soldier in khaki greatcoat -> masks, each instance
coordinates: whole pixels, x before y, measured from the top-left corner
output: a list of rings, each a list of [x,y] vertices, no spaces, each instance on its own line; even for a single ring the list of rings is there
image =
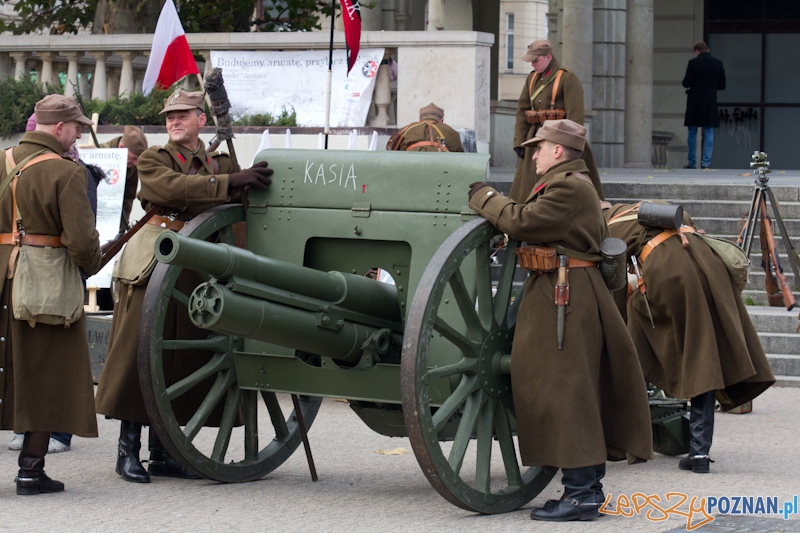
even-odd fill
[[[122,136],[114,138],[110,141],[100,144],[100,148],[128,148],[127,168],[121,220],[120,221],[120,232],[126,232],[129,226],[129,221],[134,199],[135,199],[139,181],[137,166],[139,156],[148,148],[148,142],[141,128],[136,126],[125,126]]]
[[[604,213],[612,236],[626,241],[628,258],[633,255],[639,257],[646,294],[634,290],[627,308],[628,329],[636,347],[645,377],[672,397],[691,398],[690,419],[690,453],[680,461],[679,468],[697,473],[708,473],[714,425],[715,394],[725,412],[756,397],[772,385],[775,380],[762,346],[739,293],[727,272],[725,264],[701,238],[690,233],[683,235],[684,247],[680,235],[667,233],[659,228],[644,227],[637,222],[636,205],[617,204]],[[688,228],[697,229],[692,219],[684,213],[684,223]]]
[[[444,123],[444,110],[433,103],[420,109],[419,121],[408,125],[397,132],[391,137],[387,145],[387,150],[408,151],[439,152],[464,152],[459,133],[451,127]]]
[[[532,139],[545,120],[560,119],[568,119],[583,126],[585,118],[583,87],[576,75],[562,67],[554,56],[552,44],[547,40],[537,40],[530,44],[522,60],[531,63],[533,70],[527,77],[518,101],[514,134],[514,149],[520,159],[518,163],[509,196],[517,202],[525,202],[534,184],[542,177],[537,174],[532,158],[534,148],[530,145],[522,145],[528,140]],[[604,196],[599,175],[588,141],[581,155],[587,166],[587,173],[602,200]]]
[[[208,153],[198,134],[207,121],[203,110],[203,93],[178,90],[165,100],[162,114],[166,114],[166,126],[170,141],[163,147],[153,146],[139,156],[138,172],[142,187],[138,196],[146,210],[160,205],[158,214],[128,242],[113,274],[118,283],[107,360],[97,391],[96,408],[98,413],[121,420],[121,427],[116,471],[127,481],[148,483],[151,475],[190,478],[196,477],[168,455],[152,428],[150,432],[150,461],[146,472],[139,459],[141,427],[149,423],[140,388],[137,364],[138,331],[144,296],[151,271],[147,266],[153,257],[153,243],[159,231],[178,230],[190,219],[210,208],[231,201],[231,195],[250,185],[266,189],[272,170],[262,163],[241,172],[227,154]],[[170,383],[177,381],[195,370],[207,361],[181,352],[166,366]],[[199,393],[186,395],[184,407],[174,406],[179,419],[187,418],[192,406],[197,407],[203,396]],[[201,280],[190,272],[184,272],[178,282],[180,288],[191,291]],[[186,331],[192,327],[185,312],[176,316],[171,326]]]
[[[541,177],[525,202],[516,202],[481,182],[471,185],[469,206],[490,221],[497,229],[522,242],[537,243],[564,256],[570,296],[561,314],[553,300],[559,272],[555,264],[540,264],[541,270],[532,271],[523,289],[512,350],[510,373],[522,464],[562,468],[563,499],[548,501],[543,508],[533,509],[532,519],[552,521],[587,520],[597,517],[604,498],[601,484],[607,459],[648,460],[652,455],[652,437],[647,392],[635,348],[597,265],[605,225],[597,193],[586,174],[586,164],[579,158],[585,142],[585,128],[570,120],[547,121],[525,146],[533,146],[537,172]]]
[[[19,460],[17,493],[26,495],[64,491],[64,485],[45,475],[44,467],[51,431],[65,432],[86,437],[97,437],[97,426],[93,406],[93,385],[83,316],[67,325],[51,325],[38,321],[16,320],[12,311],[12,291],[21,274],[16,258],[13,279],[7,279],[10,257],[17,257],[25,247],[48,250],[56,254],[65,249],[67,258],[88,275],[95,273],[100,267],[101,252],[93,214],[87,195],[87,172],[80,164],[62,156],[80,136],[83,125],[93,123],[83,115],[74,99],[61,95],[49,95],[35,105],[36,130],[25,133],[19,145],[7,151],[0,166],[0,180],[3,184],[0,200],[0,336],[0,429],[10,429],[25,434]],[[8,169],[46,157],[24,169],[15,181],[16,217]],[[51,291],[63,291],[69,279],[53,274]],[[75,309],[82,309],[82,292],[78,275],[78,299]],[[21,249],[13,244],[18,238]],[[20,225],[14,222],[20,216]]]

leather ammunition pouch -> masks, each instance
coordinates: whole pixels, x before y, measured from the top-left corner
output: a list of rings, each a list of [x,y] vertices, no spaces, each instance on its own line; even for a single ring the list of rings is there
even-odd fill
[[[558,109],[547,109],[542,111],[532,110],[526,110],[525,113],[526,121],[530,124],[534,125],[543,123],[547,120],[561,120],[566,118],[566,111]]]
[[[550,272],[555,271],[558,267],[558,260],[555,248],[541,246],[531,245],[525,246],[517,247],[515,251],[521,268],[536,272],[540,275],[545,272]]]

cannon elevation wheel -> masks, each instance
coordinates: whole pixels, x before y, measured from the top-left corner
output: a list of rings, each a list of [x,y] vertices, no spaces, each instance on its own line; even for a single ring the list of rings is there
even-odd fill
[[[213,334],[185,325],[192,279],[199,280],[200,274],[174,266],[158,263],[151,277],[145,295],[139,334],[138,363],[144,400],[151,424],[169,453],[187,468],[206,478],[226,482],[245,482],[263,477],[283,463],[302,442],[294,411],[285,417],[275,393],[239,389],[233,362],[234,350],[242,350],[243,340],[233,336]],[[180,231],[182,235],[234,245],[244,237],[239,235],[245,215],[241,205],[226,205],[211,209],[195,218]],[[309,428],[318,411],[321,399],[314,397],[299,397],[304,423]],[[174,376],[177,359],[195,357],[200,361],[188,375]],[[191,396],[198,401],[185,401]]]
[[[498,232],[482,218],[467,223],[453,233],[438,250],[423,274],[407,316],[401,365],[403,406],[406,428],[417,459],[430,483],[447,500],[464,509],[484,513],[499,513],[515,510],[532,500],[549,482],[557,470],[553,468],[531,467],[525,469],[520,466],[513,437],[516,426],[511,399],[511,387],[508,369],[515,317],[509,311],[516,260],[514,252],[517,242],[509,241],[496,293],[493,297],[490,269],[490,242]],[[434,383],[449,382],[451,395],[436,405],[432,403]],[[475,284],[466,281],[475,278]]]

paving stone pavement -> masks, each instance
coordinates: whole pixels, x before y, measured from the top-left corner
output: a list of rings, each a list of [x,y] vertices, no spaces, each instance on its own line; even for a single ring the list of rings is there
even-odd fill
[[[516,512],[499,515],[477,515],[452,506],[431,488],[412,454],[383,456],[376,451],[398,448],[411,449],[408,439],[382,437],[368,429],[345,403],[326,399],[309,433],[320,481],[311,483],[302,449],[267,477],[254,482],[237,484],[157,478],[149,485],[124,482],[114,471],[118,423],[99,417],[99,439],[74,438],[72,451],[47,456],[47,474],[66,483],[66,493],[23,497],[16,495],[13,481],[18,453],[5,449],[12,432],[0,431],[0,531],[138,531],[161,532],[183,531],[378,532],[460,531],[645,532],[686,531],[686,517],[673,514],[664,522],[652,522],[645,517],[646,508],[630,517],[608,516],[589,522],[556,524],[530,521],[530,509],[560,495],[560,475],[532,502]],[[622,495],[644,494],[665,497],[668,492],[680,492],[690,497],[756,496],[777,497],[779,508],[800,492],[798,477],[800,427],[800,388],[771,388],[755,400],[752,414],[718,414],[711,475],[699,475],[677,469],[677,457],[657,455],[655,460],[637,466],[610,462],[604,488],[614,503]],[[765,516],[721,516],[698,531],[759,533],[771,531],[800,531],[800,518],[796,514],[786,521],[774,514]],[[288,411],[290,403],[284,398],[283,408]],[[693,525],[704,518],[696,515]]]

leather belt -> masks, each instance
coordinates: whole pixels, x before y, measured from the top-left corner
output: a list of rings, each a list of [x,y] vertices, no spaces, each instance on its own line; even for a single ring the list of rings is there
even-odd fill
[[[185,223],[184,221],[176,220],[164,216],[158,215],[153,215],[146,223],[154,225],[161,227],[165,227],[173,231],[180,231],[184,227]]]
[[[582,260],[577,258],[569,257],[568,262],[567,268],[578,268],[597,267],[598,262]]]
[[[43,247],[49,247],[53,248],[64,247],[59,236],[39,235],[26,234],[26,235],[20,237],[20,244],[25,245]],[[0,236],[0,245],[14,245],[14,234],[8,233],[2,233]]]
[[[655,248],[669,238],[676,235],[681,235],[681,239],[686,239],[683,234],[696,232],[691,226],[681,226],[680,230],[666,229],[646,243],[639,257],[639,262],[643,264],[645,260]],[[688,244],[688,242],[683,245],[684,249]]]

